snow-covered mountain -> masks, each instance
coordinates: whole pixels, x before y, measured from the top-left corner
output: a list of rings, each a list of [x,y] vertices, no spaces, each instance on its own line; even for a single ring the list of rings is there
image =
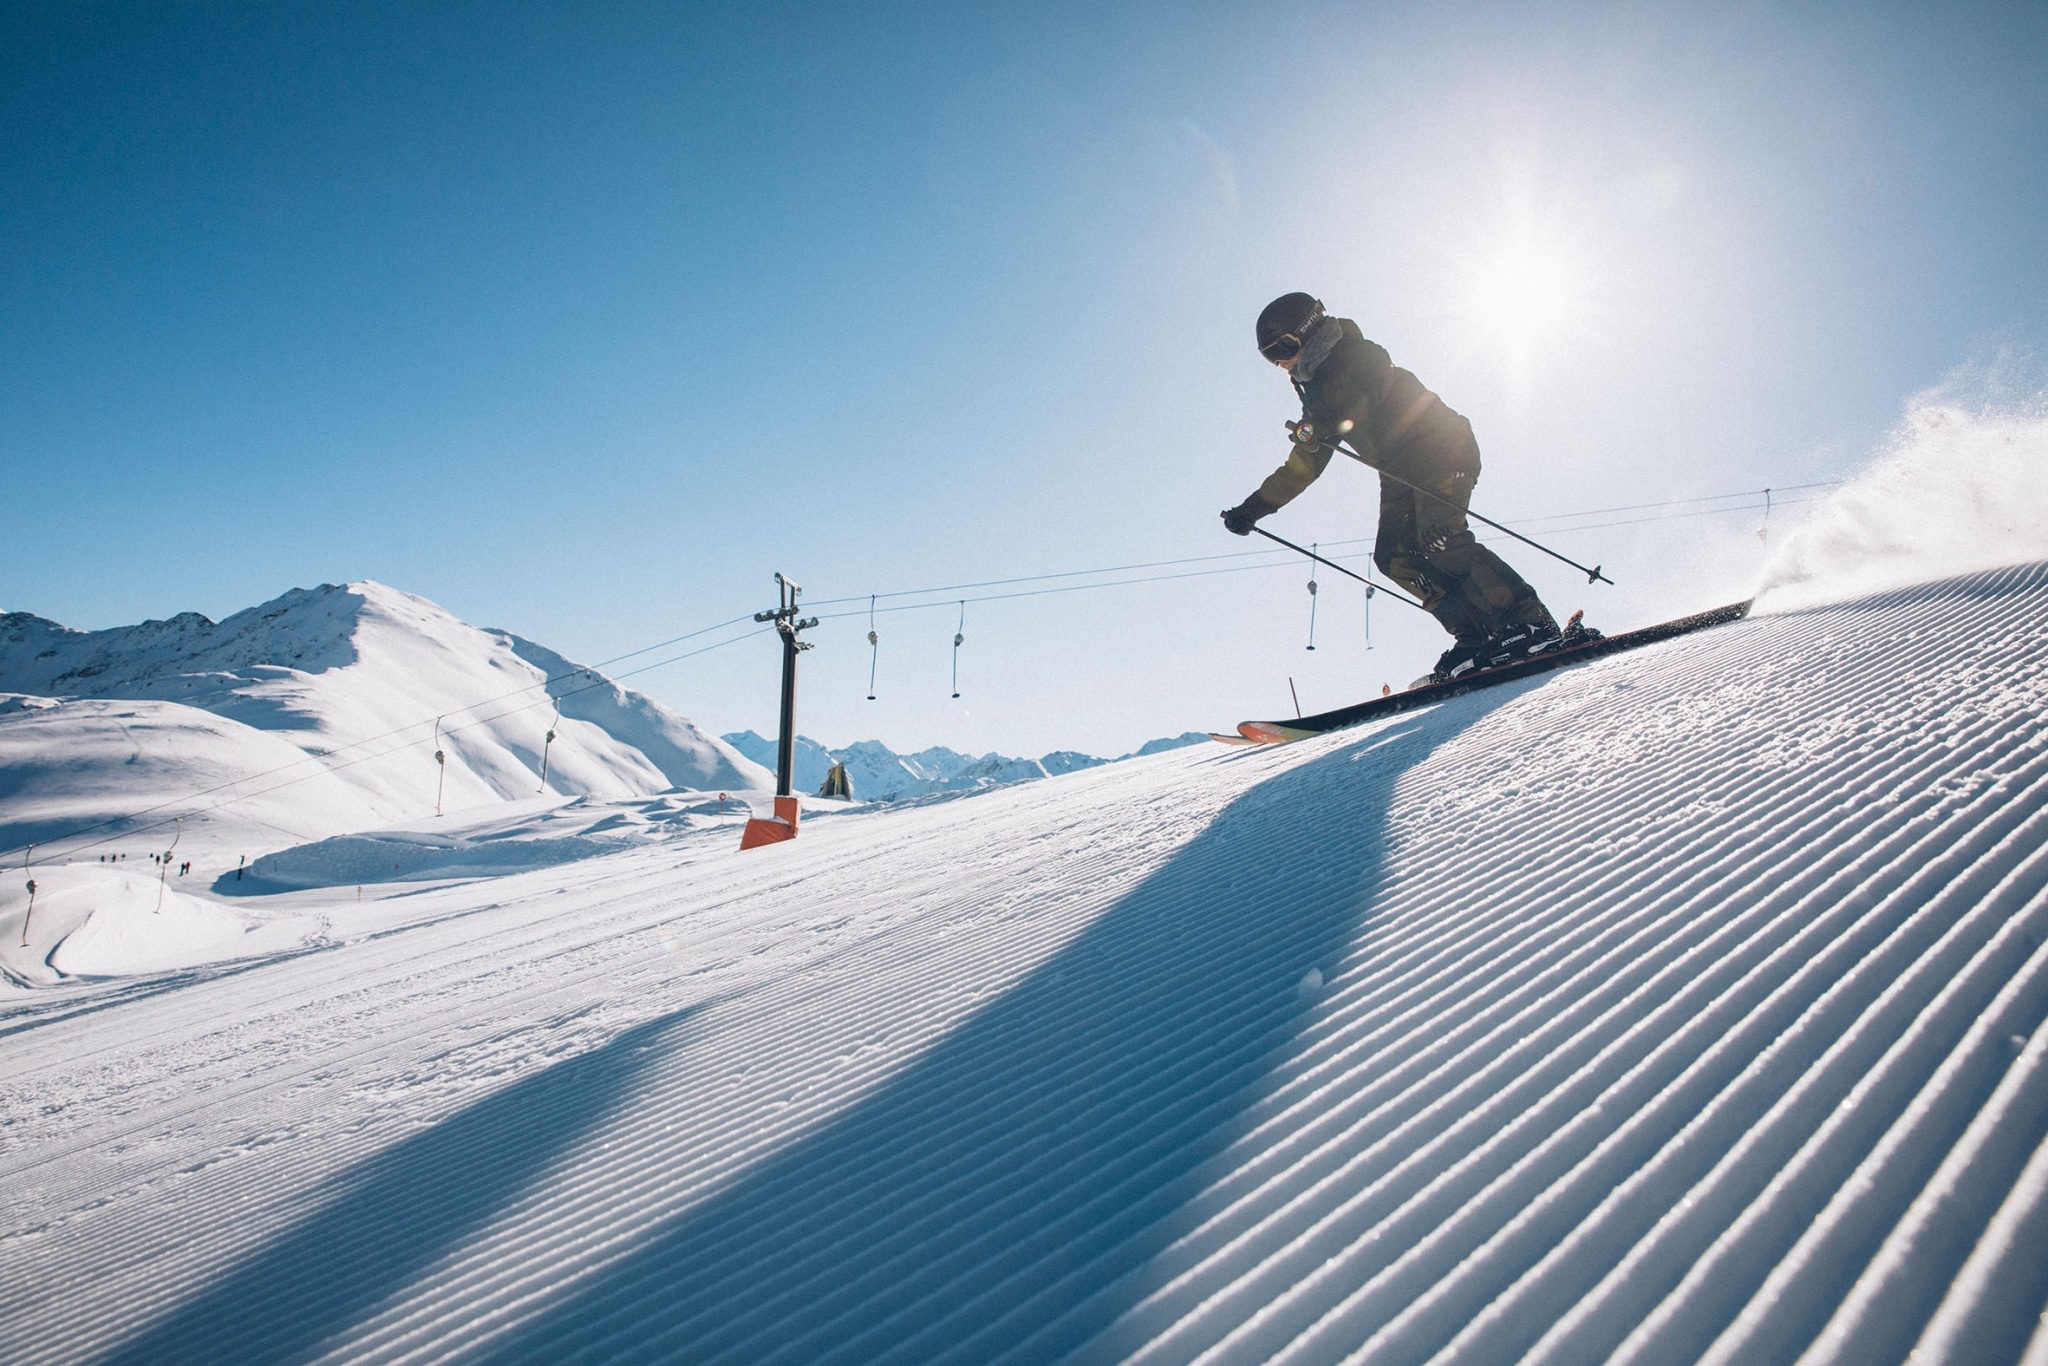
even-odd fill
[[[1116,761],[1069,750],[1052,752],[1038,759],[1006,757],[992,752],[975,758],[944,747],[933,747],[910,754],[899,754],[877,740],[862,741],[834,750],[809,737],[798,735],[791,783],[798,792],[817,792],[834,762],[845,764],[854,797],[864,800],[898,801],[939,792],[972,791],[1091,768]],[[772,772],[777,762],[776,741],[749,730],[721,736],[737,751]],[[1208,741],[1203,732],[1188,732],[1179,736],[1152,740],[1124,758],[1141,757]]]
[[[542,749],[548,748],[546,794],[626,800],[671,789],[754,790],[771,781],[755,764],[667,709],[514,634],[470,626],[427,600],[374,582],[296,590],[218,622],[197,614],[86,633],[22,612],[0,618],[0,846],[47,838],[64,829],[164,804],[159,815],[189,808],[196,820],[270,830],[272,846],[452,810],[542,796]]]

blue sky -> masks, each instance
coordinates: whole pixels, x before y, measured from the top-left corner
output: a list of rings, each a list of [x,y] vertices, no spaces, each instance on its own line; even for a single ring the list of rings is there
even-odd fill
[[[11,4],[0,17],[0,462],[7,494],[0,605],[91,628],[195,609],[218,617],[298,585],[374,577],[593,661],[769,604],[778,568],[824,599],[1246,550],[1215,521],[1279,460],[1291,393],[1250,348],[1251,318],[1275,293],[1310,288],[1473,419],[1488,463],[1474,506],[1508,520],[1838,478],[1869,460],[1913,392],[2040,345],[2048,318],[2048,11],[2039,6],[1251,6],[85,5]],[[948,696],[956,606],[883,616],[879,701],[867,702],[867,620],[828,620],[807,660],[802,729],[832,743],[1116,751],[1153,736],[1292,709],[1336,705],[1424,670],[1442,644],[1432,624],[1377,604],[1330,584],[1308,654],[1306,574],[1292,567],[968,606],[960,700]],[[1622,628],[1740,596],[1761,560],[1753,512],[1563,534],[1560,549],[1609,566],[1613,590],[1509,552],[1556,606]],[[774,649],[754,640],[632,680],[717,730],[773,725]],[[1369,537],[1375,493],[1365,471],[1338,468],[1269,525],[1304,542]]]

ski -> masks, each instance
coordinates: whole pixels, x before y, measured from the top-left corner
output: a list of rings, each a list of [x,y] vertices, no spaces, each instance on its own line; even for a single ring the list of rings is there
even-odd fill
[[[1752,599],[1638,630],[1557,649],[1437,684],[1424,680],[1406,690],[1320,714],[1287,721],[1246,721],[1239,724],[1237,737],[1213,733],[1211,738],[1227,743],[1285,743],[1442,701],[1462,694],[1650,644],[1743,618],[1750,610]]]

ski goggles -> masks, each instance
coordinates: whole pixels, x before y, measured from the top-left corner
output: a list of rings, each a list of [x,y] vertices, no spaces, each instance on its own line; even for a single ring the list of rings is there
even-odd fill
[[[1260,354],[1271,362],[1278,364],[1292,360],[1298,356],[1303,348],[1305,336],[1326,316],[1319,302],[1297,329],[1272,339],[1259,347]]]

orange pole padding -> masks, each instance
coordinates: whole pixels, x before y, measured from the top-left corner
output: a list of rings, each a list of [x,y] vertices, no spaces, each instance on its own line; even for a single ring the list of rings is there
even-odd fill
[[[741,850],[794,839],[797,835],[800,812],[798,799],[793,796],[776,796],[774,800],[774,816],[770,818],[749,818],[743,830]]]

